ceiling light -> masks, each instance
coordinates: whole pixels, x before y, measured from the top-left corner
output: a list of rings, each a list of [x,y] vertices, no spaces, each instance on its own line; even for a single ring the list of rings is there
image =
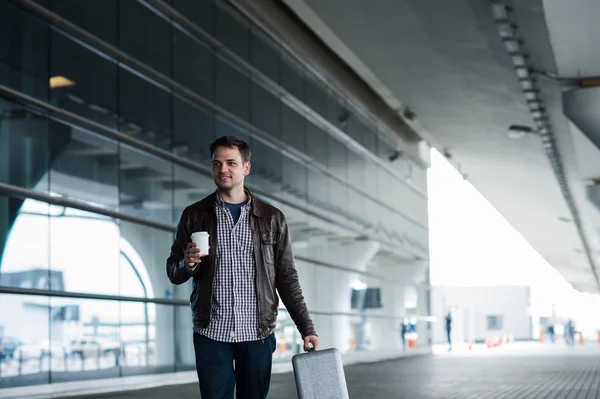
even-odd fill
[[[537,102],[528,102],[528,107],[529,105],[530,110],[534,111],[537,110],[542,109],[542,107],[540,103],[536,101]]]
[[[537,92],[533,90],[527,90],[529,91],[525,91],[524,94],[527,100],[536,100],[537,98]]]
[[[511,56],[512,61],[515,66],[525,66],[526,64],[525,56],[521,54],[516,54]]]
[[[74,86],[76,83],[62,76],[54,76],[49,79],[49,85],[51,89],[59,88],[64,87]]]
[[[505,4],[501,3],[493,3],[492,5],[492,9],[494,17],[497,20],[506,20],[508,16]]]
[[[518,53],[520,50],[520,46],[517,40],[516,40],[510,39],[512,40],[505,40],[504,43],[506,48],[509,53]]]
[[[529,77],[529,72],[528,68],[524,67],[516,67],[515,70],[518,76],[523,79]]]
[[[533,88],[533,82],[529,80],[524,79],[519,81],[524,91],[525,90],[532,90]],[[539,107],[539,104],[538,105]]]
[[[513,38],[514,34],[514,30],[512,26],[510,24],[503,22],[505,23],[500,23],[497,25],[498,29],[498,32],[501,37],[507,39]]]
[[[507,133],[509,138],[515,140],[521,139],[523,137],[527,134],[533,133],[533,129],[531,127],[522,125],[510,125]]]

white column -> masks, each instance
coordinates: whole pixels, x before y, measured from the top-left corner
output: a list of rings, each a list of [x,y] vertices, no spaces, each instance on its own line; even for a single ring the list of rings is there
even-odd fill
[[[305,248],[296,249],[296,255],[309,258],[318,261],[356,270],[356,273],[322,266],[315,267],[314,287],[307,287],[304,291],[311,296],[306,298],[311,310],[331,312],[351,312],[351,306],[350,298],[352,282],[358,279],[365,281],[360,272],[365,271],[368,263],[378,251],[380,246],[378,242],[370,241],[353,241],[347,244],[341,243],[334,243],[324,240],[312,240],[309,246]],[[342,351],[348,350],[350,346],[351,332],[350,316],[345,315],[315,315],[314,319],[321,343],[322,348],[335,347]]]

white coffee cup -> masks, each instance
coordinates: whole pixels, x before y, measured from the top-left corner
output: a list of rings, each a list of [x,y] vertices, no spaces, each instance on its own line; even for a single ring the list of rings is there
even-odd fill
[[[201,257],[209,254],[209,233],[204,231],[201,232],[196,232],[191,235],[191,239],[197,246],[200,250]]]

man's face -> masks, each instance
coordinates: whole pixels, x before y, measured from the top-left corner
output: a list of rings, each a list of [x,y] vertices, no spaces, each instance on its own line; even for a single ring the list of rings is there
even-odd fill
[[[241,154],[237,147],[230,148],[228,147],[217,147],[214,152],[212,159],[212,170],[215,183],[220,190],[229,191],[238,186],[243,185],[244,177],[248,175],[250,171],[250,162],[243,162]]]

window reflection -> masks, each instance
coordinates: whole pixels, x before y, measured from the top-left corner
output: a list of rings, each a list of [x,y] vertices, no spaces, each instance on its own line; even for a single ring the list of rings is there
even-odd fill
[[[119,314],[118,302],[112,301],[65,298],[51,298],[50,337],[53,346],[58,351],[58,355],[51,365],[52,375],[52,382],[56,382],[81,379],[115,377],[119,375],[118,367],[121,361],[122,351],[119,335]]]
[[[278,313],[276,329],[274,332],[276,339],[276,349],[274,353],[274,361],[281,361],[290,360],[293,355],[303,352],[303,340],[289,314],[285,308],[278,309]]]
[[[132,375],[149,373],[174,371],[175,356],[173,344],[174,340],[173,325],[174,310],[172,306],[140,303],[122,302],[120,306],[121,320],[121,342],[123,349],[122,375]]]
[[[0,285],[15,287],[142,297],[154,297],[154,291],[146,265],[137,250],[125,237],[121,237],[121,230],[118,223],[111,218],[74,209],[51,205],[30,199],[25,201],[12,227],[2,255]],[[157,256],[164,257],[159,251],[166,251],[172,234],[127,224],[126,228],[132,240],[139,241],[138,245],[146,243],[157,251],[148,258],[150,264],[157,264]],[[143,234],[144,240],[139,239]]]
[[[48,129],[53,123],[44,118],[37,116],[18,104],[0,99],[0,182],[9,184],[28,189],[38,190],[44,192],[48,192],[48,181],[46,174],[50,162],[48,151],[49,140]],[[52,148],[58,147],[63,143],[58,136],[56,142],[52,142]]]
[[[13,387],[23,385],[49,383],[49,375],[50,365],[54,358],[60,356],[60,350],[51,343],[48,325],[48,320],[51,308],[49,298],[33,296],[0,294],[0,303],[2,303],[2,310],[0,314],[0,388]]]
[[[173,233],[124,221],[120,221],[120,238],[120,290],[119,295],[131,297],[160,298],[170,298],[171,285],[168,279],[164,278],[165,270],[165,254],[169,253],[173,237]]]
[[[24,202],[16,199],[0,197],[0,219],[7,222],[6,229],[0,230],[0,236],[5,239],[0,242],[0,285],[23,288],[48,289],[51,284],[57,284],[60,279],[59,275],[49,273],[48,267],[49,259],[49,218],[50,208],[47,204],[30,200]]]
[[[15,386],[88,379],[116,377],[120,375],[127,375],[174,371],[175,358],[173,328],[175,306],[101,300],[15,295],[0,295],[3,308],[0,317],[0,388]],[[191,328],[184,331],[191,337]]]

